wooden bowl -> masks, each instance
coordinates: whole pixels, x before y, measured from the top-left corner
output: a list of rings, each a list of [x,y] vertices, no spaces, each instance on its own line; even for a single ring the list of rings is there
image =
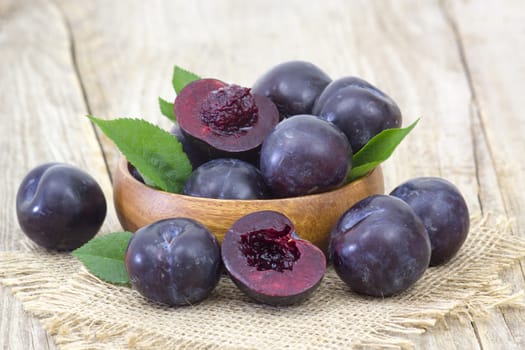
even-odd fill
[[[121,224],[124,229],[133,232],[143,226],[161,219],[176,217],[187,217],[199,221],[214,233],[220,242],[232,224],[241,217],[249,213],[262,210],[273,210],[278,211],[289,217],[294,224],[297,234],[302,238],[310,241],[326,251],[329,232],[340,216],[357,201],[370,195],[384,193],[383,175],[380,166],[366,176],[331,192],[291,198],[260,200],[227,200],[203,198],[170,193],[151,188],[138,181],[130,174],[127,160],[123,157],[119,162],[114,181],[114,202],[117,215]]]

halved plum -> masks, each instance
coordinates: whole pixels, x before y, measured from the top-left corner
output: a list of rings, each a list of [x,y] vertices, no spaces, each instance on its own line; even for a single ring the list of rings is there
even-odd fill
[[[272,305],[291,305],[305,300],[319,285],[326,271],[326,259],[324,254],[321,250],[311,243],[298,237],[290,220],[284,215],[275,211],[259,211],[247,215],[241,218],[234,223],[225,236],[222,245],[222,258],[225,267],[235,284],[250,297],[259,302]]]
[[[179,125],[183,133],[194,141],[195,147],[206,148],[212,158],[217,157],[234,156],[258,149],[267,135],[279,121],[279,114],[276,106],[270,99],[262,95],[252,94],[251,89],[235,85],[230,85],[215,79],[200,79],[189,84],[175,97],[174,110]]]

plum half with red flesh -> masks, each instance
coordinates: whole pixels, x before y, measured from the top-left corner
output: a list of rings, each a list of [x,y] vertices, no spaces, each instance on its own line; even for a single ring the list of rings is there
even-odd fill
[[[235,85],[230,85],[215,79],[201,79],[188,84],[177,96],[174,103],[174,110],[179,125],[183,133],[192,139],[196,147],[204,148],[214,158],[229,156],[241,157],[245,154],[258,149],[267,135],[279,121],[279,114],[276,106],[270,99],[262,95],[252,94],[251,89]]]
[[[310,242],[300,239],[295,232],[292,222],[284,215],[275,211],[259,211],[247,215],[241,218],[234,223],[225,236],[222,245],[222,256],[224,265],[235,284],[244,292],[253,299],[259,302],[271,305],[289,305],[298,303],[306,299],[319,285],[326,271],[326,259],[324,253]]]

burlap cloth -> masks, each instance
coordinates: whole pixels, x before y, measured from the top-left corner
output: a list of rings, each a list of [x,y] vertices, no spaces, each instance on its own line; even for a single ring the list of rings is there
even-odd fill
[[[0,279],[22,303],[26,311],[40,319],[44,327],[53,337],[59,348],[66,349],[280,349],[343,349],[366,347],[410,348],[412,344],[403,336],[409,333],[421,333],[448,314],[469,316],[499,305],[521,306],[521,291],[514,290],[499,279],[498,273],[525,255],[525,241],[511,233],[506,220],[490,221],[486,218],[473,218],[469,237],[458,257],[445,266],[429,269],[415,286],[401,295],[385,299],[366,298],[353,294],[337,277],[333,270],[329,269],[319,289],[304,304],[280,308],[260,305],[247,299],[225,275],[210,298],[194,306],[169,308],[150,303],[133,290],[104,283],[88,273],[78,261],[69,255],[47,253],[38,249],[0,253]]]

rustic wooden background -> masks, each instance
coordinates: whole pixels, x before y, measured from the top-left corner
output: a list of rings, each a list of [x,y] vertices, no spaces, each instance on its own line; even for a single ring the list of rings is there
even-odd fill
[[[334,78],[349,75],[361,76],[380,87],[397,101],[405,116],[404,125],[422,116],[419,125],[384,166],[387,191],[408,178],[426,175],[443,176],[456,184],[465,195],[472,213],[497,212],[513,218],[512,231],[525,236],[525,170],[524,161],[525,115],[523,111],[525,80],[525,2],[488,0],[310,1],[242,0],[216,1],[133,1],[0,0],[0,165],[3,171],[0,194],[5,204],[0,210],[0,250],[20,250],[23,235],[18,226],[14,209],[14,198],[18,184],[29,169],[45,161],[65,161],[86,169],[100,182],[111,203],[111,179],[118,155],[114,146],[90,124],[85,116],[88,112],[103,118],[135,116],[168,126],[158,110],[157,97],[174,98],[170,83],[172,65],[176,64],[203,75],[250,86],[261,73],[275,64],[292,59],[308,60],[320,66]],[[469,323],[450,317],[424,334],[411,336],[418,348],[445,349],[500,349],[525,348],[525,311],[494,308],[487,318],[476,317]],[[20,303],[0,287],[0,347],[12,349],[54,349],[55,345],[36,320],[25,314]],[[501,276],[518,290],[525,286],[522,262]],[[111,209],[102,231],[119,230],[115,214]]]

